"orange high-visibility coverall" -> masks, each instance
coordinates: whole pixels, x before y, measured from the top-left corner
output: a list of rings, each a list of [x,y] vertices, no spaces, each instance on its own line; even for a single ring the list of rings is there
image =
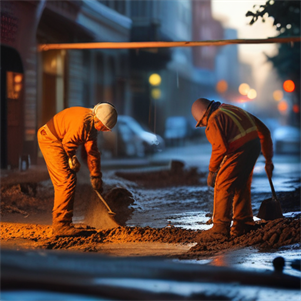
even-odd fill
[[[258,118],[240,108],[231,105],[223,104],[209,116],[205,133],[208,140],[212,146],[212,152],[209,167],[209,171],[217,173],[214,190],[214,197],[213,220],[214,224],[224,223],[230,225],[232,218],[234,226],[237,223],[254,224],[251,203],[251,185],[253,170],[256,162],[260,154],[260,149],[266,159],[267,163],[271,163],[273,154],[273,146],[269,130]]]
[[[54,187],[54,203],[52,215],[54,228],[59,228],[65,225],[69,225],[72,221],[74,197],[76,184],[76,174],[69,168],[68,159],[75,155],[78,147],[83,144],[87,153],[87,163],[91,176],[101,176],[100,165],[100,153],[97,147],[97,131],[94,127],[92,109],[80,107],[72,107],[64,110],[55,115],[54,117],[38,130],[38,142],[46,163],[48,171]]]

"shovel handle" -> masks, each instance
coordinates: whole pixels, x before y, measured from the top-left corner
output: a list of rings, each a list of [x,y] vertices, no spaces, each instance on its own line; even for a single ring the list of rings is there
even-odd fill
[[[269,181],[272,192],[273,197],[277,200],[276,194],[272,180],[268,172],[266,171],[267,176]]]
[[[115,216],[115,214],[110,208],[99,192],[96,190],[95,191],[99,198],[101,200],[108,210],[109,215],[110,214],[114,214]]]

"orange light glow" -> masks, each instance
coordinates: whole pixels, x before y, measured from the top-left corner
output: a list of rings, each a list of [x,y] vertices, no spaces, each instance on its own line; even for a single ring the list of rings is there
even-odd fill
[[[23,76],[21,73],[17,73],[9,71],[7,73],[7,84],[6,88],[7,90],[7,98],[12,99],[18,99],[20,96],[20,92],[22,89],[22,82]]]
[[[228,84],[225,80],[221,80],[216,84],[216,88],[217,92],[222,93],[226,92],[228,88]]]
[[[291,80],[286,80],[283,84],[283,89],[287,92],[293,92],[295,89],[295,85],[293,81]]]
[[[279,101],[282,100],[283,96],[283,92],[280,90],[275,90],[273,93],[273,97],[275,101]]]
[[[300,108],[299,105],[295,104],[293,106],[293,112],[295,113],[299,113],[300,112]]]
[[[16,92],[20,92],[22,88],[22,85],[21,84],[18,84],[14,85],[14,91]]]
[[[14,82],[16,83],[20,83],[22,80],[22,76],[23,78],[22,74],[18,74],[14,76]]]
[[[226,257],[225,255],[220,255],[218,256],[217,256],[212,260],[211,265],[216,266],[227,266],[227,262]]]
[[[247,95],[250,89],[250,86],[248,85],[249,84],[243,83],[239,86],[238,90],[241,95]]]
[[[255,99],[257,97],[257,93],[255,89],[250,89],[247,94],[247,97],[250,99]]]
[[[288,106],[287,102],[283,100],[284,101],[281,101],[278,105],[278,110],[282,113],[286,112],[288,108]]]

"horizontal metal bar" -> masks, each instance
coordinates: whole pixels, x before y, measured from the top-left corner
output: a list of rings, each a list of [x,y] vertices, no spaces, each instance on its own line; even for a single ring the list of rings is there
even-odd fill
[[[253,39],[240,39],[218,40],[196,41],[179,41],[171,42],[163,41],[141,42],[105,42],[83,43],[72,43],[50,44],[41,44],[37,47],[39,51],[44,51],[56,49],[125,49],[154,48],[177,47],[185,47],[208,46],[222,46],[232,44],[259,44],[282,43],[288,43],[299,42],[301,41],[301,37],[284,37],[282,38]]]

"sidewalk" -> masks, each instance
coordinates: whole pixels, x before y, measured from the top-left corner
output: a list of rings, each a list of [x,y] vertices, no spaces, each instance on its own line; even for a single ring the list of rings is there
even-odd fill
[[[104,171],[126,169],[156,169],[161,168],[165,169],[169,168],[171,160],[184,161],[186,166],[198,166],[205,171],[208,169],[209,159],[210,159],[211,147],[208,142],[204,140],[204,141],[198,143],[194,142],[186,143],[185,145],[176,147],[168,147],[164,149],[164,151],[147,156],[143,158],[109,158],[103,155],[101,159],[101,169]],[[0,170],[0,185],[10,185],[16,183],[37,182],[49,179],[49,177],[47,169],[43,159],[38,165],[30,165],[29,169],[22,171],[18,169],[7,170],[3,169]]]
[[[43,181],[49,179],[49,175],[47,170],[46,165],[37,166],[35,165],[31,165],[29,169],[24,171],[20,171],[19,169],[7,170],[1,169],[0,174],[1,188],[4,184],[6,186],[15,184],[31,182],[38,182]]]
[[[31,165],[28,170],[22,171],[15,169],[9,170],[1,169],[0,174],[0,183],[1,187],[16,184],[31,182],[39,182],[44,181],[49,179],[48,171],[46,165]],[[150,159],[152,158],[117,158],[115,159],[101,159],[101,168],[103,171],[125,169],[140,169],[145,168],[149,169],[156,168],[169,168],[170,160],[161,159],[155,160]]]

